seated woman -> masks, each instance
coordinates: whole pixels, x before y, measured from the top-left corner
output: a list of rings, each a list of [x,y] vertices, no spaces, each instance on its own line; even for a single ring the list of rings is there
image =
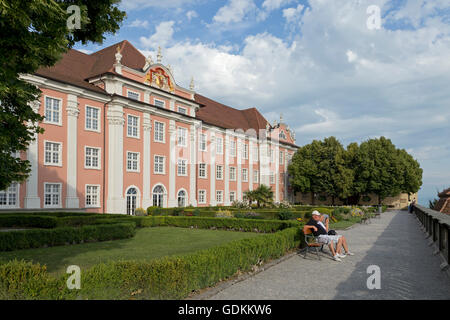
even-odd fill
[[[345,237],[341,235],[328,235],[328,227],[323,224],[321,214],[317,211],[313,211],[311,220],[303,228],[311,230],[314,236],[317,237],[319,243],[322,243],[328,245],[335,261],[343,261],[339,258],[343,258],[347,255],[354,255],[351,251],[350,253]],[[342,246],[345,250],[346,254],[341,254]],[[334,246],[334,245],[336,245],[336,250]]]

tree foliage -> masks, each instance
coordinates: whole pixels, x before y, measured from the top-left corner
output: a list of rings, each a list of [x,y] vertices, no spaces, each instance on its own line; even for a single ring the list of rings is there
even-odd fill
[[[38,123],[43,120],[42,116],[35,113],[29,104],[40,96],[40,90],[19,78],[20,74],[31,74],[35,72],[41,67],[49,67],[55,64],[67,50],[71,48],[78,42],[84,43],[93,42],[101,43],[106,33],[115,33],[126,14],[117,8],[119,0],[27,0],[0,0],[0,100],[1,104],[0,121],[0,191],[6,188],[14,181],[21,182],[28,178],[30,163],[15,156],[19,151],[26,151],[30,143],[34,139],[35,135],[43,132]],[[80,9],[80,29],[68,30],[67,19],[71,16],[72,12],[67,13],[67,8],[72,5],[77,5]]]
[[[273,198],[274,194],[272,188],[262,184],[257,189],[249,191],[244,192],[244,198],[251,204],[255,202],[256,202],[258,208],[271,205],[273,202]]]
[[[409,154],[405,150],[396,148],[389,139],[382,137],[378,139],[370,139],[360,144],[352,143],[345,149],[336,138],[331,137],[320,141],[314,141],[310,144],[300,148],[294,156],[289,167],[290,182],[295,191],[305,193],[325,193],[331,196],[333,201],[337,198],[345,200],[351,197],[359,200],[361,196],[373,193],[378,195],[380,205],[383,199],[403,193],[416,193],[422,185],[422,170],[419,163]]]

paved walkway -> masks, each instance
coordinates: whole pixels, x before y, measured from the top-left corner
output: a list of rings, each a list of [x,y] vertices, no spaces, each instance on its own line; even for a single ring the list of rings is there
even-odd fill
[[[450,281],[448,276],[440,270],[441,258],[432,255],[433,249],[427,245],[428,241],[414,216],[405,212],[389,212],[382,214],[381,219],[373,219],[371,224],[358,225],[351,229],[339,232],[347,237],[351,249],[356,255],[347,257],[341,262],[334,262],[324,253],[320,262],[310,253],[306,259],[299,255],[295,255],[291,258],[275,266],[241,282],[235,284],[214,295],[212,299],[345,299],[450,299]],[[368,276],[366,268],[371,265],[378,265],[381,269],[381,290],[368,290],[366,284]]]

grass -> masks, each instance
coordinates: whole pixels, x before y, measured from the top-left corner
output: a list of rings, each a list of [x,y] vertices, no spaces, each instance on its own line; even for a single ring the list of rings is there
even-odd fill
[[[71,265],[78,265],[82,270],[102,262],[125,260],[149,260],[165,256],[185,254],[219,245],[230,241],[259,236],[259,234],[251,233],[211,230],[191,229],[168,227],[138,229],[135,237],[131,239],[81,244],[68,246],[21,250],[10,252],[0,252],[0,263],[15,259],[21,259],[47,265],[47,270],[54,275],[65,273],[66,268]]]
[[[348,228],[361,221],[361,218],[357,217],[353,217],[348,220],[342,220],[335,223],[330,223],[329,228],[330,229],[336,230],[340,230]]]

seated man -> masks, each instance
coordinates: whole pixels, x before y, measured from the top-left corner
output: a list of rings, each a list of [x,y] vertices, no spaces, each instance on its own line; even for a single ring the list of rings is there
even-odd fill
[[[310,229],[315,237],[317,237],[319,243],[327,244],[329,247],[335,261],[343,261],[339,258],[343,258],[347,255],[354,255],[349,250],[345,237],[341,235],[328,235],[327,228],[321,221],[321,214],[317,211],[313,211],[311,220],[305,225],[305,229]],[[341,254],[342,247],[344,247],[346,254]],[[334,244],[336,244],[336,249],[334,248]]]

